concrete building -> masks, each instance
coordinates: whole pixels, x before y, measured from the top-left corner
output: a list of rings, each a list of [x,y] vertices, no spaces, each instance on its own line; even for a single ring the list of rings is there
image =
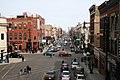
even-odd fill
[[[6,18],[2,17],[0,17],[0,58],[1,60],[5,60],[6,59],[7,51],[7,25],[8,27],[7,22]]]
[[[45,36],[52,36],[52,25],[48,24],[49,25],[45,25]]]
[[[39,47],[40,42],[41,44],[42,42],[42,36],[46,35],[45,34],[44,31],[45,19],[41,17],[42,16],[36,14],[36,15],[31,14],[27,14],[26,12],[24,13],[22,14],[24,15],[19,15],[15,18],[7,18],[7,22],[12,24],[12,28],[11,26],[12,29],[8,31],[8,39],[12,47],[12,51],[16,50],[20,50],[25,51],[31,50],[35,49],[33,50],[37,51]]]
[[[58,31],[57,27],[54,27],[53,25],[52,31],[52,35],[55,39],[56,41],[58,39],[57,32]]]

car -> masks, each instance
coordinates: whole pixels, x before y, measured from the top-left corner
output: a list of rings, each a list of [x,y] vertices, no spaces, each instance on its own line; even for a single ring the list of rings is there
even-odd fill
[[[42,54],[45,56],[49,56],[54,55],[52,56],[56,55],[52,52],[50,51],[46,51]]]
[[[74,70],[73,74],[76,76],[78,74],[83,74],[84,76],[84,68],[82,67],[78,67]]]
[[[9,54],[10,58],[22,58],[22,54],[20,54],[17,52],[13,52]]]
[[[61,48],[61,45],[59,44],[55,45],[59,48]]]
[[[75,80],[85,80],[85,75],[83,74],[78,74],[75,76]]]
[[[46,72],[46,73],[44,77],[44,80],[55,80],[56,75],[55,77],[55,71],[50,71]]]
[[[71,52],[74,52],[75,50],[75,48],[71,48]]]
[[[52,46],[51,48],[50,46],[50,51],[53,52],[57,52],[58,50],[56,46]]]
[[[61,80],[70,80],[71,79],[70,74],[70,72],[65,70],[66,71],[61,72]]]
[[[66,51],[60,51],[59,54],[59,56],[72,56],[72,54]]]
[[[65,70],[69,71],[69,65],[67,63],[63,63],[61,66],[61,72]]]
[[[71,69],[75,69],[79,67],[79,63],[77,62],[72,62]]]

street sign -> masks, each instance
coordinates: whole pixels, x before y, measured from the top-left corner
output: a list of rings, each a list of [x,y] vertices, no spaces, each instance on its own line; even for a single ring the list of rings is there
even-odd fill
[[[80,41],[80,38],[75,39],[78,41]]]

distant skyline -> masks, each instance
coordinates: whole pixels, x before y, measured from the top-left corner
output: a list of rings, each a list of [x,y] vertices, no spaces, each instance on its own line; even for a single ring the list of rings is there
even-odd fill
[[[27,12],[33,14],[38,14],[42,16],[44,19],[45,17],[45,24],[51,24],[51,25],[60,27],[67,31],[68,29],[68,27],[74,27],[78,22],[83,23],[85,21],[89,21],[90,14],[89,13],[89,8],[94,4],[98,5],[98,6],[104,2],[106,0],[1,0],[0,11],[1,15],[4,17],[16,17],[18,15],[22,14],[23,12]]]

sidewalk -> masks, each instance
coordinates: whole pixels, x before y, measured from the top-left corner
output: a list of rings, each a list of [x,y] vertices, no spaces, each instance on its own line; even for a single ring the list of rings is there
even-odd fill
[[[22,58],[9,58],[9,63],[5,63],[5,62],[0,63],[0,65],[10,64],[13,63],[17,63],[22,62]]]
[[[87,77],[87,80],[105,80],[105,77],[103,75],[99,74],[99,73],[95,67],[93,70],[93,74],[90,74],[90,71],[87,64],[86,66],[84,62],[81,62],[81,66],[84,67],[85,73]]]
[[[43,52],[41,52],[40,53],[39,49],[37,53],[34,53],[34,54],[43,54],[44,50],[45,52],[48,48],[48,46],[46,46],[43,50]],[[20,54],[33,54],[28,52],[23,52],[25,53],[21,52]]]

